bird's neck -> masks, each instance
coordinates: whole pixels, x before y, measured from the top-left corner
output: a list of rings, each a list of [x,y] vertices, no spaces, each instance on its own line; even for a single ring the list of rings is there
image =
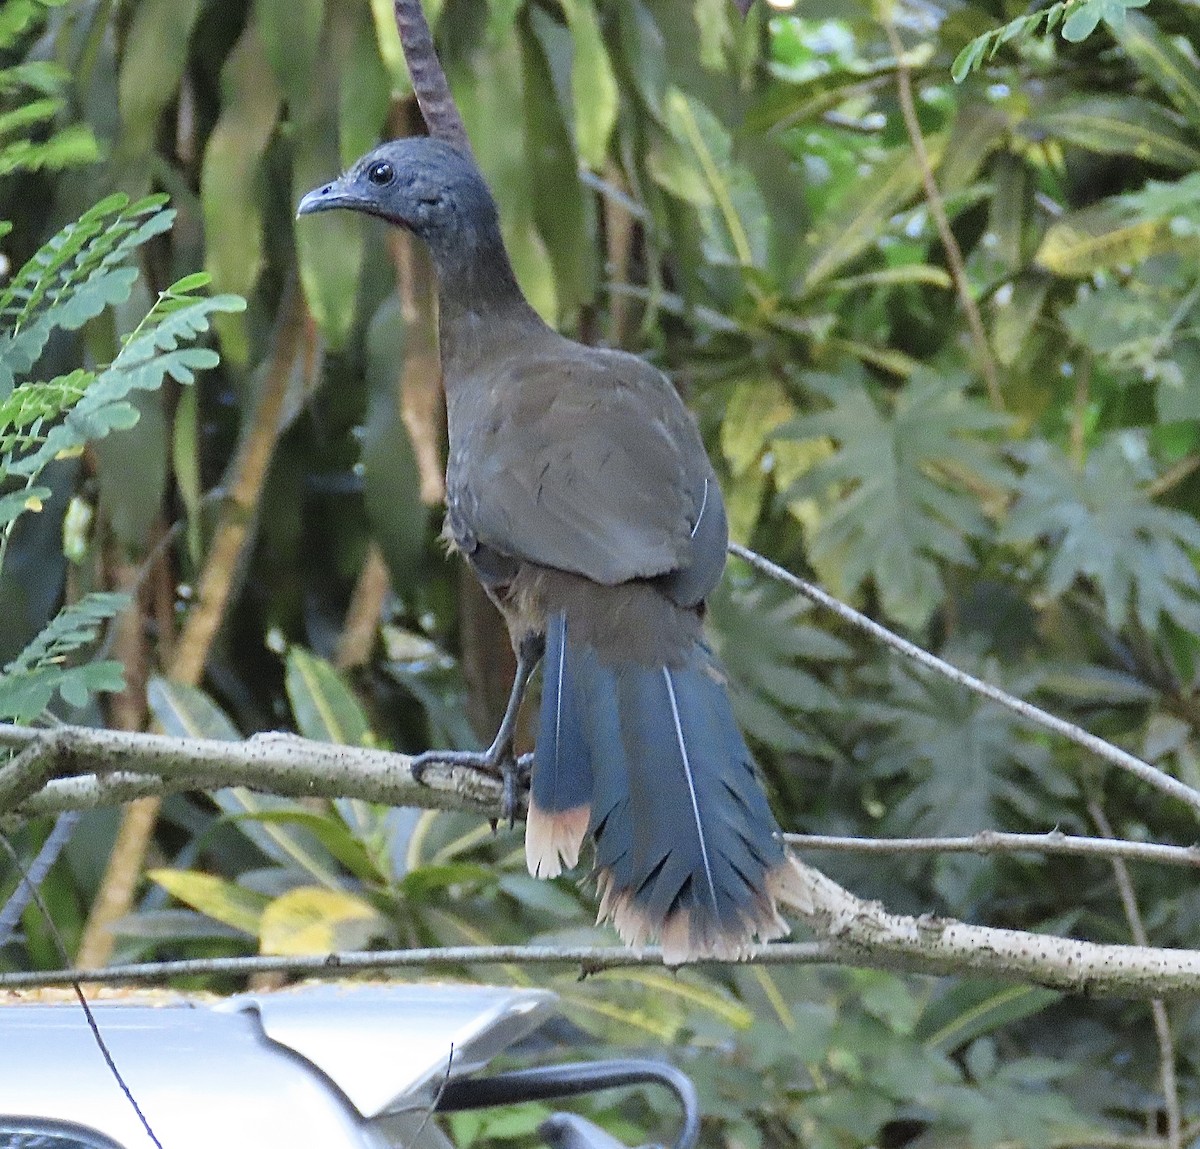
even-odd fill
[[[459,250],[453,258],[436,258],[439,292],[439,340],[444,375],[449,388],[456,379],[468,377],[500,352],[550,331],[525,298],[517,282],[501,239],[498,235],[481,240],[479,245]]]

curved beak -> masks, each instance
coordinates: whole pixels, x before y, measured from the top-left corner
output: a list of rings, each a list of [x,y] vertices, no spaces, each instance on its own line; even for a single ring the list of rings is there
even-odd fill
[[[297,209],[297,217],[322,211],[343,208],[362,208],[360,200],[348,191],[340,178],[307,193],[301,200]]]

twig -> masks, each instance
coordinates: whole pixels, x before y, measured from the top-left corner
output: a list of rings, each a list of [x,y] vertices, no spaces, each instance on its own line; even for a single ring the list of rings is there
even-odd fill
[[[837,895],[833,902],[823,896],[824,914],[845,895],[836,935],[817,942],[775,943],[753,947],[746,961],[766,965],[832,964],[933,974],[970,972],[1042,985],[1073,993],[1144,997],[1151,982],[1154,993],[1193,994],[1200,990],[1200,951],[1158,950],[1126,945],[1107,945],[973,926],[944,919],[890,915],[875,904],[862,902],[824,878]],[[296,975],[338,977],[366,970],[512,964],[574,966],[587,975],[610,969],[663,965],[659,947],[632,950],[613,945],[563,947],[502,945],[448,947],[322,954],[309,956],[257,956],[140,963],[79,971],[24,971],[0,974],[0,989],[69,984],[73,979],[100,984],[157,982],[168,978],[202,976],[248,976],[272,971]],[[882,925],[894,938],[871,952],[871,934]],[[947,945],[938,952],[920,950],[942,936]],[[697,964],[713,966],[730,964],[714,960]],[[1019,956],[1022,968],[1010,959]]]
[[[54,825],[33,861],[0,911],[0,949],[8,943],[27,907],[33,899],[33,891],[40,888],[69,840],[82,815],[77,811],[66,811],[57,817]]]
[[[435,51],[431,32],[419,0],[395,0],[394,10],[397,26],[416,97],[430,134],[458,147],[469,155],[473,154],[464,124]]]
[[[1146,762],[1075,725],[1053,715],[957,668],[896,634],[820,589],[753,551],[736,543],[730,543],[729,551],[759,571],[787,585],[811,601],[830,611],[849,625],[872,636],[894,650],[924,667],[1013,712],[1032,724],[1051,731],[1088,750],[1109,763],[1135,776],[1148,785],[1178,800],[1200,815],[1200,792]]]
[[[896,64],[897,89],[902,115],[921,175],[927,204],[945,251],[950,273],[974,342],[981,372],[984,376],[990,400],[997,411],[1004,407],[996,364],[991,352],[979,309],[970,291],[963,256],[949,221],[942,196],[936,182],[916,111],[910,71],[904,49],[886,3],[882,21]]]
[[[71,986],[83,1012],[94,1041],[112,1077],[133,1110],[144,1131],[157,1149],[164,1148],[115,1062],[84,993],[78,976],[70,975],[64,981]],[[15,849],[4,834],[0,833],[0,845],[9,856],[41,915],[61,961],[66,965],[70,960],[64,941],[44,900],[37,885],[32,880],[32,875],[26,872]]]
[[[1167,1120],[1167,1149],[1181,1149],[1182,1120],[1177,1080],[1175,1046],[1165,1005],[1161,998],[1154,998],[1149,1002],[1160,1052],[1160,1077]],[[1119,894],[1134,942],[1143,948],[1149,945],[1148,935],[1138,906],[1133,884],[1124,861],[1114,857],[1111,863]],[[1113,837],[1113,830],[1099,801],[1090,797],[1087,804],[1089,813],[1100,832],[1109,838]]]
[[[987,830],[970,836],[937,838],[869,838],[785,833],[784,838],[789,845],[801,850],[833,851],[888,854],[913,853],[972,853],[982,855],[1002,853],[1033,853],[1127,859],[1173,865],[1200,867],[1200,845],[1187,847],[1110,838],[1095,838],[1066,835],[1057,830],[1039,834],[1009,833]]]

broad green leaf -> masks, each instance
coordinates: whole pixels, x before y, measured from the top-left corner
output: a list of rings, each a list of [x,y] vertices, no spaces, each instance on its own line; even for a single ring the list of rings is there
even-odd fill
[[[192,30],[200,11],[200,0],[142,0],[133,8],[132,19],[124,36],[118,89],[122,131],[118,148],[128,161],[118,167],[124,181],[137,172],[141,182],[146,180],[150,169],[137,161],[153,150],[163,112],[176,97],[187,59]]]
[[[388,73],[379,56],[372,27],[361,5],[351,7],[335,6],[330,13],[332,53],[339,77],[338,106],[339,142],[342,168],[349,168],[353,162],[377,143],[381,136],[388,136],[387,123],[391,100],[391,87]]]
[[[535,36],[522,35],[521,42],[525,74],[524,111],[530,138],[529,159],[534,185],[554,191],[534,197],[533,216],[554,268],[561,322],[570,322],[579,307],[593,300],[598,276],[595,239],[597,225],[594,195],[584,189],[579,178],[578,163],[566,120],[570,107],[569,82],[565,103],[555,78],[565,70],[568,76],[571,57],[571,34],[539,9],[531,10],[529,23]],[[554,91],[556,99],[547,98]]]
[[[288,696],[300,733],[313,740],[343,745],[364,746],[373,744],[369,723],[357,700],[332,665],[299,646],[293,646],[287,651],[285,683]]]
[[[256,893],[236,883],[203,872],[166,869],[149,870],[147,876],[178,900],[216,920],[252,936],[258,936],[263,915],[272,901],[267,896]]]
[[[722,452],[734,475],[741,475],[760,460],[773,431],[797,413],[779,383],[769,378],[741,380],[734,388],[727,403],[721,425],[720,439]]]
[[[1049,276],[1035,272],[1028,272],[1017,277],[1013,282],[1011,290],[1002,299],[994,298],[991,313],[991,343],[998,362],[1004,367],[1012,367],[1029,347],[1029,337],[1035,325],[1040,321],[1052,281]]]
[[[325,79],[317,76],[318,65],[321,60],[322,34],[325,14],[325,0],[254,0],[255,19],[246,26],[256,28],[276,83],[281,87],[292,109],[301,108],[311,97],[313,87]]]
[[[563,8],[573,41],[571,82],[574,110],[574,135],[581,160],[594,170],[602,170],[607,159],[608,144],[616,122],[619,101],[617,84],[599,26],[596,8],[591,0],[563,0]]]
[[[310,312],[333,349],[340,348],[349,336],[355,317],[364,248],[364,220],[358,212],[337,211],[295,221],[295,239],[300,278]],[[296,126],[293,168],[293,203],[318,185],[328,182],[342,169],[337,116],[337,91],[328,85],[316,85],[317,96],[305,107],[303,120]]]
[[[262,158],[278,121],[282,103],[281,92],[267,66],[265,48],[256,23],[248,25],[224,64],[221,75],[222,113],[208,138],[201,175],[200,193],[206,229],[205,266],[218,290],[250,295],[263,267]],[[249,352],[244,320],[227,319],[221,326],[223,349],[236,362],[245,362]]]
[[[1037,265],[1054,274],[1065,277],[1086,277],[1098,271],[1120,265],[1133,265],[1162,252],[1196,245],[1194,240],[1180,239],[1172,235],[1168,227],[1155,220],[1129,220],[1114,211],[1113,205],[1105,204],[1078,212],[1057,221],[1048,229],[1034,258]]]
[[[1123,22],[1110,24],[1109,31],[1146,77],[1159,88],[1188,120],[1194,130],[1200,128],[1200,83],[1194,59],[1177,45],[1175,41],[1146,16],[1137,12],[1129,12]]]
[[[402,417],[402,372],[407,369],[431,373],[428,386],[437,386],[438,364],[431,316],[428,330],[423,333],[430,345],[419,347],[421,331],[411,340],[405,327],[397,294],[392,295],[380,305],[367,330],[365,371],[367,391],[367,409],[361,435],[364,506],[374,541],[379,547],[388,566],[397,593],[403,594],[422,577],[430,510],[422,503],[420,477],[411,435]]]
[[[376,883],[387,880],[389,875],[380,871],[364,844],[358,839],[341,819],[331,813],[321,813],[296,807],[269,810],[238,816],[242,819],[252,819],[261,826],[292,826],[301,827],[309,832],[356,878],[362,881]]]
[[[1164,615],[1189,632],[1200,631],[1200,580],[1192,554],[1200,548],[1200,525],[1192,515],[1156,505],[1141,485],[1153,474],[1137,435],[1112,433],[1090,453],[1082,469],[1076,468],[1058,446],[1033,440],[1016,452],[1026,467],[1001,538],[1009,543],[1037,544],[1045,593],[1055,599],[1084,579],[1098,590],[1108,625],[1116,630],[1134,618],[1149,634],[1157,633]]]
[[[446,63],[464,121],[483,171],[497,199],[505,242],[522,289],[539,314],[551,322],[559,311],[552,264],[535,224],[532,202],[541,189],[533,188],[531,167],[527,160],[529,146],[524,119],[515,113],[524,104],[524,82],[520,47],[515,34],[466,61]]]
[[[379,56],[389,75],[392,98],[398,100],[411,93],[412,87],[395,18],[393,0],[370,0],[370,8]]]
[[[147,686],[147,704],[155,720],[165,733],[179,738],[200,738],[230,741],[240,741],[241,734],[223,709],[203,690],[156,675],[151,678]]]
[[[928,1047],[950,1054],[979,1037],[1020,1021],[1041,1012],[1063,998],[1060,992],[1037,986],[1005,984],[968,979],[956,983],[935,999],[921,1014],[914,1035]]]
[[[1008,421],[964,393],[962,380],[944,380],[923,371],[913,376],[897,395],[893,411],[884,411],[857,377],[807,376],[809,386],[833,406],[826,411],[798,418],[775,434],[780,438],[829,438],[837,444],[837,453],[819,462],[794,483],[787,496],[822,498],[826,506],[810,538],[810,558],[820,573],[844,595],[852,595],[872,578],[887,615],[917,628],[925,623],[944,592],[941,564],[972,565],[974,559],[965,541],[988,533],[978,498],[958,475],[1004,488],[1010,480],[993,437]]]
[[[1200,149],[1194,146],[1186,128],[1175,115],[1150,100],[1133,96],[1104,98],[1092,96],[1084,100],[1070,99],[1040,111],[1021,124],[1021,131],[1032,139],[1057,139],[1100,154],[1133,156],[1146,162],[1190,171],[1200,165]]]
[[[660,139],[648,156],[649,168],[656,181],[668,191],[700,209],[698,215],[703,233],[705,255],[712,262],[761,267],[766,259],[767,212],[760,192],[751,175],[735,160],[731,135],[718,119],[704,104],[675,87],[666,92],[664,111],[670,137]]]

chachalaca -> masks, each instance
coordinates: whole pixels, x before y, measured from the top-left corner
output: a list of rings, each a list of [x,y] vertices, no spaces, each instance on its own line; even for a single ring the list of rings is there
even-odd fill
[[[406,228],[427,244],[435,263],[439,290],[439,338],[448,414],[447,537],[466,558],[507,621],[519,665],[508,714],[486,761],[513,773],[512,731],[524,683],[544,648],[543,686],[525,838],[529,871],[547,879],[576,864],[585,835],[594,840],[601,919],[610,919],[629,945],[661,938],[666,962],[742,955],[755,937],[767,940],[787,933],[776,903],[803,897],[730,703],[723,674],[702,638],[703,604],[724,570],[728,529],[721,493],[696,425],[665,375],[635,355],[571,342],[545,324],[522,295],[505,250],[494,200],[472,159],[444,141],[415,137],[384,144],[358,161],[348,173],[302,198],[299,215],[338,208],[360,211]]]

